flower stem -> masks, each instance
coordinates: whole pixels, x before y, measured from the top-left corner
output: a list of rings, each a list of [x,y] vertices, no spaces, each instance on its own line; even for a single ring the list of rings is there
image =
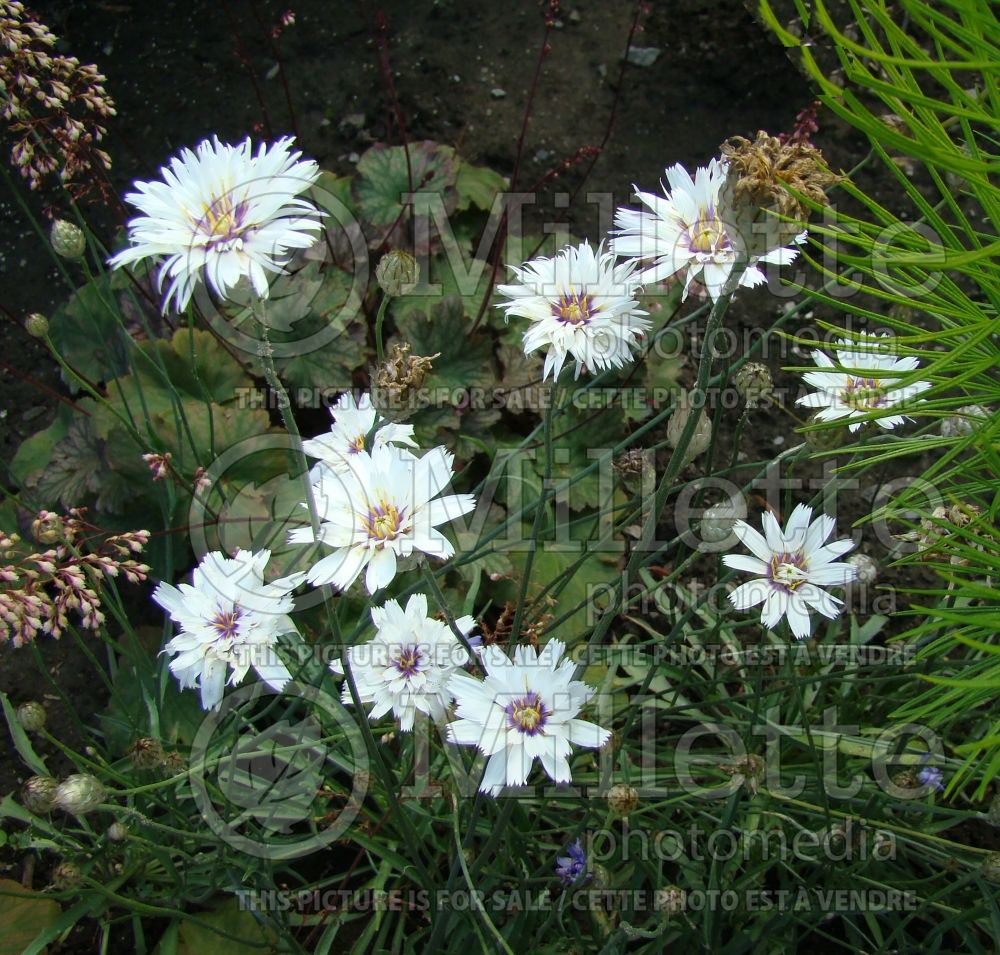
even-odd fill
[[[382,300],[379,307],[376,318],[375,329],[376,351],[377,363],[380,368],[384,361],[383,330],[383,325],[385,314],[390,298],[389,294],[383,294]]]
[[[600,644],[616,619],[622,607],[627,588],[634,581],[643,562],[644,545],[654,540],[656,527],[675,479],[684,465],[687,450],[693,437],[706,401],[706,390],[710,377],[714,341],[730,303],[748,264],[747,258],[741,255],[735,262],[707,320],[695,386],[690,393],[691,403],[690,413],[665,471],[654,494],[652,505],[645,514],[638,545],[630,555],[620,580],[615,587],[610,604],[595,627],[588,643],[588,648]],[[585,656],[577,666],[578,676],[586,668]]]

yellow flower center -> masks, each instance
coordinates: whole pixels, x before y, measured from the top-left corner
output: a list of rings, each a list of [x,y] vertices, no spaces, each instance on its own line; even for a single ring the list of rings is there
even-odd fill
[[[366,528],[369,538],[381,542],[394,539],[399,535],[405,516],[405,507],[402,511],[392,504],[382,501],[379,505],[371,508],[364,519]]]
[[[885,405],[885,389],[876,378],[858,378],[849,376],[841,396],[844,404],[862,411],[872,411]]]
[[[689,248],[693,252],[704,254],[710,254],[729,250],[729,240],[722,224],[711,207],[700,211],[699,218],[688,227]]]
[[[576,326],[588,322],[596,311],[588,295],[575,293],[561,295],[559,301],[552,308],[553,314],[559,321]]]
[[[510,727],[528,735],[533,735],[540,732],[551,712],[545,706],[539,695],[535,692],[529,692],[525,696],[512,701],[505,709],[507,714]]]

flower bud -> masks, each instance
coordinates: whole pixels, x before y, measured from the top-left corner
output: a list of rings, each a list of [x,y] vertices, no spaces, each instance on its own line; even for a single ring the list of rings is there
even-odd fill
[[[1000,852],[995,851],[989,853],[983,860],[981,867],[981,875],[988,881],[995,884],[1000,884]]]
[[[700,535],[703,541],[707,543],[718,543],[729,540],[733,535],[733,525],[739,516],[731,503],[724,503],[707,508],[704,512],[699,525]]]
[[[376,279],[381,289],[386,295],[396,297],[408,293],[419,279],[419,265],[413,256],[403,250],[393,250],[382,256],[376,269]]]
[[[57,219],[53,223],[50,234],[50,240],[54,251],[61,257],[72,260],[81,258],[86,250],[86,237],[80,228],[72,222]]]
[[[687,892],[674,885],[657,890],[654,896],[654,910],[671,915],[683,913],[687,907]]]
[[[84,815],[92,811],[104,802],[106,791],[102,783],[95,777],[89,774],[73,774],[68,777],[56,788],[53,798],[54,805],[62,810],[78,815]]]
[[[82,880],[81,874],[79,869],[75,864],[67,862],[62,862],[53,870],[52,879],[52,886],[58,890],[68,890],[73,889],[79,886]]]
[[[608,808],[614,813],[621,816],[625,816],[636,810],[639,804],[639,798],[638,791],[632,786],[625,784],[617,784],[612,786],[607,795]]]
[[[116,821],[109,826],[106,832],[106,836],[108,840],[114,843],[120,843],[125,841],[129,834],[129,829],[125,824]]]
[[[857,553],[846,559],[846,563],[854,567],[857,577],[857,582],[864,585],[870,585],[874,583],[878,576],[878,565],[876,561],[865,553]]]
[[[59,784],[55,778],[45,775],[36,775],[29,778],[24,785],[22,792],[22,802],[26,809],[34,813],[48,813],[54,806],[54,795]]]
[[[748,408],[756,408],[770,397],[773,391],[773,379],[767,366],[759,362],[747,362],[734,374],[733,383],[738,392],[745,401]]]
[[[48,335],[49,324],[48,319],[40,313],[32,313],[25,319],[25,329],[30,336],[38,338],[44,338]]]
[[[985,814],[986,819],[992,826],[1000,827],[1000,793],[996,793],[993,797],[989,805]]]
[[[843,443],[845,434],[845,428],[841,427],[829,427],[817,430],[811,430],[804,432],[803,436],[807,447],[815,451],[826,451],[835,449]],[[807,425],[820,424],[820,420],[814,415],[807,421]]]
[[[65,525],[57,514],[47,511],[41,511],[31,526],[32,534],[39,543],[49,545],[63,542],[65,538]]]
[[[959,408],[955,414],[941,420],[940,425],[940,433],[943,437],[950,438],[967,436],[983,425],[990,414],[989,410],[977,405],[970,405]]]
[[[688,464],[707,450],[711,443],[712,437],[712,427],[711,422],[703,408],[697,411],[698,416],[697,423],[685,453],[684,464]],[[666,438],[671,447],[677,448],[692,411],[691,405],[686,398],[675,409],[668,422],[666,430]]]
[[[46,711],[44,707],[41,703],[34,701],[28,701],[19,706],[16,713],[18,721],[27,732],[37,732],[44,728],[46,721]]]

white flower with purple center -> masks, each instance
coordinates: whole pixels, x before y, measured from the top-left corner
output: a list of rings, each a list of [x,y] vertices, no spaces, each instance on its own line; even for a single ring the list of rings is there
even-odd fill
[[[413,426],[387,422],[375,409],[370,394],[362,394],[356,402],[351,392],[342,394],[330,411],[333,423],[330,431],[303,442],[303,450],[310,456],[318,459],[320,463],[341,472],[348,470],[350,459],[379,445],[394,444],[417,447],[413,437]],[[314,467],[312,474],[313,480],[318,480],[318,473]]]
[[[222,299],[245,276],[261,298],[269,296],[269,273],[283,273],[292,250],[311,248],[320,233],[322,212],[301,195],[317,181],[320,171],[315,161],[300,159],[301,152],[293,150],[294,139],[286,137],[253,153],[249,139],[236,146],[221,143],[217,138],[201,142],[194,152],[186,148],[161,171],[163,181],[135,182],[137,190],[124,198],[143,213],[128,223],[130,245],[108,260],[113,269],[148,258],[163,259],[158,275],[158,288],[169,282],[162,306],[165,312],[172,303],[178,313],[188,305],[199,280],[204,279]]]
[[[371,615],[378,632],[372,641],[347,648],[347,658],[361,703],[374,703],[368,718],[373,721],[391,711],[404,732],[412,730],[417,710],[437,721],[442,720],[453,698],[446,685],[457,669],[469,662],[469,654],[446,623],[428,616],[427,597],[423,594],[414,594],[408,601],[404,612],[397,601],[389,600],[382,608],[372,608]],[[474,627],[476,622],[470,615],[456,618],[456,627],[466,637]],[[343,702],[349,705],[352,701],[349,686],[344,685]]]
[[[811,408],[820,408],[815,417],[822,421],[845,419],[850,422],[849,430],[854,432],[870,420],[886,431],[904,423],[906,416],[892,412],[898,405],[911,400],[932,386],[928,381],[916,381],[899,388],[900,377],[916,370],[920,362],[912,356],[898,358],[893,355],[892,335],[866,335],[857,343],[844,340],[837,341],[836,363],[822,350],[812,350],[813,361],[823,370],[807,373],[803,376],[806,383],[819,390],[798,399],[796,403]]]
[[[292,530],[289,543],[310,544],[317,540],[334,551],[320,559],[307,573],[308,582],[318,587],[328,583],[344,591],[365,571],[365,586],[371,595],[394,579],[400,562],[424,554],[443,560],[453,555],[454,547],[436,527],[476,508],[473,494],[440,495],[452,478],[453,455],[439,446],[419,457],[388,443],[351,457],[344,472],[321,468],[313,485],[313,495],[319,521],[318,537],[310,525]]]
[[[479,657],[487,676],[481,681],[459,671],[448,684],[456,700],[456,720],[448,725],[449,738],[457,744],[476,746],[488,759],[480,790],[496,797],[505,786],[524,786],[536,757],[549,777],[558,784],[572,782],[569,759],[573,745],[596,749],[607,743],[611,732],[576,716],[595,693],[587,684],[574,679],[575,665],[562,657],[566,646],[560,640],[551,640],[540,652],[529,646],[517,646],[513,661],[495,645],[485,646]]]
[[[846,538],[826,544],[835,527],[835,519],[822,514],[812,521],[812,508],[800,504],[793,511],[783,532],[776,518],[769,511],[763,514],[763,536],[743,520],[736,520],[732,529],[754,556],[728,555],[723,557],[724,566],[757,575],[755,579],[741,585],[728,596],[735,609],[745,610],[763,603],[761,621],[766,628],[775,628],[784,615],[796,639],[806,639],[811,633],[811,611],[834,620],[841,613],[843,601],[827,593],[824,587],[845,585],[856,579],[856,570],[851,564],[836,561],[855,546],[852,540]]]
[[[670,187],[663,187],[663,197],[636,189],[636,196],[650,211],[620,207],[615,214],[616,231],[612,240],[612,249],[617,256],[649,263],[637,277],[643,283],[660,282],[686,270],[683,298],[687,297],[692,281],[699,280],[706,288],[713,301],[718,300],[736,259],[736,252],[727,230],[727,213],[720,205],[720,191],[726,177],[725,165],[714,158],[707,167],[698,167],[693,178],[679,163],[664,170]],[[740,286],[751,287],[763,284],[767,280],[760,263],[789,264],[799,254],[796,248],[782,247],[753,258],[740,279]],[[806,233],[802,232],[792,240],[797,245],[805,241]]]
[[[301,573],[265,584],[263,576],[271,552],[261,552],[238,551],[232,559],[219,552],[207,553],[193,572],[191,584],[182,583],[177,587],[161,582],[151,596],[180,626],[180,632],[166,644],[163,652],[175,655],[169,665],[183,689],[199,688],[203,709],[210,710],[220,706],[225,685],[237,685],[252,667],[266,684],[280,691],[291,676],[274,648],[280,635],[297,631],[288,614],[294,608],[291,592],[306,576]]]
[[[635,297],[639,287],[633,263],[615,264],[615,256],[600,246],[595,250],[586,242],[576,247],[568,246],[551,258],[538,258],[511,269],[520,284],[498,285],[497,291],[511,300],[496,306],[505,309],[507,318],[514,314],[532,321],[524,336],[525,355],[546,348],[543,377],[557,379],[568,356],[575,359],[577,379],[584,369],[591,373],[631,363],[639,339],[651,326]]]

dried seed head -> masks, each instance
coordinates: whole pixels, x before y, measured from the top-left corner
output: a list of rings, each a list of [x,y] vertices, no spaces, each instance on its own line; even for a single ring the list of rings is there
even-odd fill
[[[375,386],[372,392],[373,402],[379,412],[388,418],[398,421],[407,417],[418,408],[408,406],[412,394],[423,386],[425,380],[432,367],[433,360],[439,357],[440,353],[430,356],[414,356],[410,354],[410,346],[406,344],[394,344],[387,360],[375,370],[374,379]]]
[[[720,148],[727,167],[727,176],[720,193],[720,201],[727,211],[727,226],[731,226],[731,239],[736,247],[750,256],[758,256],[788,244],[801,230],[809,215],[809,207],[803,200],[822,205],[827,205],[826,189],[842,179],[830,171],[818,149],[808,142],[784,142],[760,130],[753,142],[742,137],[729,138]],[[802,197],[792,195],[792,189]]]
[[[745,401],[748,408],[756,408],[770,397],[773,391],[774,382],[768,367],[760,362],[747,362],[733,375],[733,383],[738,392]]]
[[[155,769],[162,765],[164,758],[164,752],[160,743],[153,738],[144,737],[136,739],[128,750],[128,754],[132,763],[135,768],[143,770]]]
[[[654,896],[654,910],[671,915],[677,915],[687,910],[687,892],[674,885],[657,890]]]
[[[45,775],[36,775],[31,777],[26,781],[22,790],[22,804],[30,811],[34,813],[48,813],[54,808],[54,795],[59,784],[55,778]]]
[[[639,805],[639,794],[635,788],[626,784],[616,784],[608,791],[607,798],[608,807],[614,813],[621,816],[626,816],[635,811]]]
[[[55,806],[65,811],[81,816],[93,811],[104,802],[106,791],[102,783],[95,777],[89,774],[72,774],[57,786],[53,796],[53,802]]]
[[[78,887],[82,881],[82,877],[79,869],[75,864],[67,862],[62,862],[53,870],[52,879],[52,884],[55,889],[60,890],[69,890]]]
[[[413,256],[403,250],[392,250],[381,257],[376,269],[376,279],[383,292],[389,296],[396,297],[407,294],[419,280],[419,265]]]
[[[59,256],[71,260],[81,259],[86,250],[86,237],[80,228],[72,222],[58,219],[53,222],[50,234],[50,239],[53,249]]]
[[[28,732],[37,732],[44,728],[46,721],[46,711],[44,707],[41,703],[34,701],[27,701],[17,708],[17,718],[22,727]]]

